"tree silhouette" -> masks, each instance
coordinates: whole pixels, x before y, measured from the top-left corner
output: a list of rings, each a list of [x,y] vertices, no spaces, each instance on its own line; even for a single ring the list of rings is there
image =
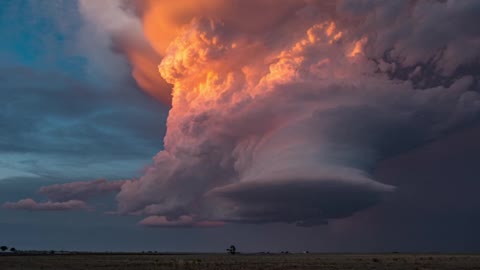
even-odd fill
[[[231,245],[230,248],[226,249],[231,255],[235,255],[236,253],[236,247],[233,245]]]
[[[16,253],[16,249],[13,247],[9,249],[11,250],[10,251],[14,253],[15,251]]]
[[[1,246],[0,248],[4,253],[7,249],[8,251],[8,247],[6,246]]]

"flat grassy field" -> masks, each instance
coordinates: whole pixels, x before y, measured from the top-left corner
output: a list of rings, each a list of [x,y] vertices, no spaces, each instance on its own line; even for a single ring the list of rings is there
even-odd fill
[[[35,270],[39,269],[68,270],[78,270],[101,269],[110,270],[125,269],[129,270],[158,269],[197,269],[208,270],[212,269],[223,270],[261,270],[276,269],[280,270],[299,269],[413,269],[480,269],[480,255],[476,255],[400,254],[313,254],[263,255],[222,255],[208,254],[196,255],[76,255],[0,256],[0,270]]]

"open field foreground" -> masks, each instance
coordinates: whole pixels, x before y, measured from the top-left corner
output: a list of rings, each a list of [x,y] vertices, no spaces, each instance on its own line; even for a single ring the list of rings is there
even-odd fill
[[[0,270],[35,270],[39,269],[70,270],[102,269],[109,270],[124,269],[128,270],[157,269],[200,269],[205,270],[214,269],[221,270],[234,269],[251,270],[260,269],[264,270],[273,269],[283,270],[292,269],[414,269],[480,269],[480,255],[436,255],[421,254],[416,255],[402,254],[383,254],[379,255],[365,254],[346,255],[324,254],[280,255],[210,255],[82,255],[0,256]]]

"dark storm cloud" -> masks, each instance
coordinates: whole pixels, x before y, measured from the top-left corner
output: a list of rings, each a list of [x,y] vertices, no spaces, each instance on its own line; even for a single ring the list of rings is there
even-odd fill
[[[252,223],[284,222],[291,223],[301,226],[309,226],[327,224],[329,219],[333,219],[347,217],[357,211],[379,203],[383,198],[382,186],[353,185],[349,183],[340,183],[338,176],[329,181],[326,177],[321,182],[314,179],[303,179],[301,175],[296,178],[282,180],[274,179],[270,180],[259,179],[250,183],[243,183],[213,190],[212,194],[221,200],[225,199],[227,203],[226,209],[233,209],[227,215],[232,218],[225,220],[229,222]]]
[[[429,252],[433,251],[450,252],[476,252],[480,250],[477,228],[480,223],[480,199],[477,194],[480,187],[479,177],[480,170],[477,165],[480,160],[480,148],[477,142],[480,131],[480,126],[478,122],[471,127],[461,130],[442,139],[399,156],[386,160],[380,164],[375,174],[377,178],[387,183],[398,187],[397,191],[385,202],[355,216],[333,224],[337,229],[338,235],[343,235],[354,243],[373,241],[370,245],[352,244],[352,249],[393,250],[401,252]]]
[[[435,1],[431,0],[413,1],[406,1],[344,0],[337,8],[347,22],[352,21],[357,22],[355,35],[374,33],[374,36],[370,36],[365,50],[366,55],[378,61],[381,70],[390,74],[392,78],[407,80],[411,79],[419,88],[427,88],[440,85],[448,85],[463,76],[470,75],[478,77],[479,63],[480,30],[476,27],[480,10],[480,2],[474,0],[456,1]]]

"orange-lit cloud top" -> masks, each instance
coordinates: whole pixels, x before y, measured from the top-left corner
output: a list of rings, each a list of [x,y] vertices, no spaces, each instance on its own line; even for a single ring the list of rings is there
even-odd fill
[[[268,0],[250,1],[200,0],[195,1],[191,0],[169,1],[165,0],[138,0],[132,2],[134,7],[140,14],[143,32],[146,43],[125,43],[119,45],[128,58],[132,66],[132,75],[142,89],[165,104],[171,104],[171,89],[153,68],[160,63],[161,58],[166,54],[167,49],[193,18],[209,18],[220,21],[225,21],[231,28],[233,32],[245,32],[255,35],[262,35],[267,31],[277,27],[279,22],[290,15],[292,11],[309,5],[316,6],[321,6],[327,9],[332,9],[332,3],[328,1],[322,4],[313,4],[306,1],[287,0],[275,9],[271,9],[273,2]],[[248,14],[249,20],[245,20],[243,14]],[[244,44],[253,40],[243,40]]]
[[[118,39],[133,67],[133,74],[137,81],[147,92],[165,102],[171,94],[172,100],[165,139],[165,150],[158,153],[151,168],[138,180],[126,181],[117,197],[119,213],[145,215],[146,219],[140,223],[150,226],[191,226],[229,222],[286,222],[305,226],[325,223],[328,219],[343,218],[377,203],[395,188],[373,180],[372,172],[379,160],[421,144],[477,117],[480,109],[480,97],[472,90],[478,78],[469,75],[450,77],[458,67],[470,63],[473,52],[462,52],[459,43],[439,34],[434,45],[421,34],[434,27],[428,22],[443,18],[464,19],[456,14],[469,6],[463,3],[455,9],[448,4],[429,1],[405,4],[373,1],[225,0],[184,1],[137,0],[134,5],[141,22],[141,37],[135,43],[125,35]],[[423,74],[420,66],[428,65],[435,75],[451,79],[447,84]],[[479,48],[478,40],[466,34],[457,36],[461,42]],[[445,51],[425,50],[438,47]]]
[[[278,44],[282,44],[286,41],[276,40],[277,34],[299,28],[304,30],[311,25],[312,14],[308,14],[311,8],[321,9],[325,19],[330,17],[335,6],[333,1],[316,2],[291,0],[285,1],[280,5],[272,8],[273,2],[269,0],[253,1],[202,0],[198,1],[185,0],[175,1],[151,0],[139,0],[128,2],[130,6],[121,6],[125,2],[116,1],[93,3],[83,0],[80,3],[87,13],[97,13],[93,19],[113,33],[114,47],[127,57],[132,67],[132,75],[140,87],[147,93],[166,105],[171,105],[172,91],[171,87],[159,74],[157,68],[162,59],[167,53],[168,48],[194,19],[205,18],[222,23],[232,35],[239,35],[237,41],[230,46],[249,47],[249,54],[253,57],[268,50],[279,50]],[[332,35],[336,25],[332,22],[325,31],[331,38],[330,42],[338,40],[342,37],[342,32],[335,32],[335,36]],[[140,16],[141,24],[140,28],[133,23],[134,11]],[[281,23],[285,18],[297,17],[285,24]],[[305,12],[300,16],[293,16],[295,12]],[[110,22],[121,17],[118,24]],[[275,38],[268,42],[263,42],[270,37]],[[243,17],[248,14],[248,21]],[[298,39],[301,32],[297,32]],[[357,46],[356,50],[362,49]]]

